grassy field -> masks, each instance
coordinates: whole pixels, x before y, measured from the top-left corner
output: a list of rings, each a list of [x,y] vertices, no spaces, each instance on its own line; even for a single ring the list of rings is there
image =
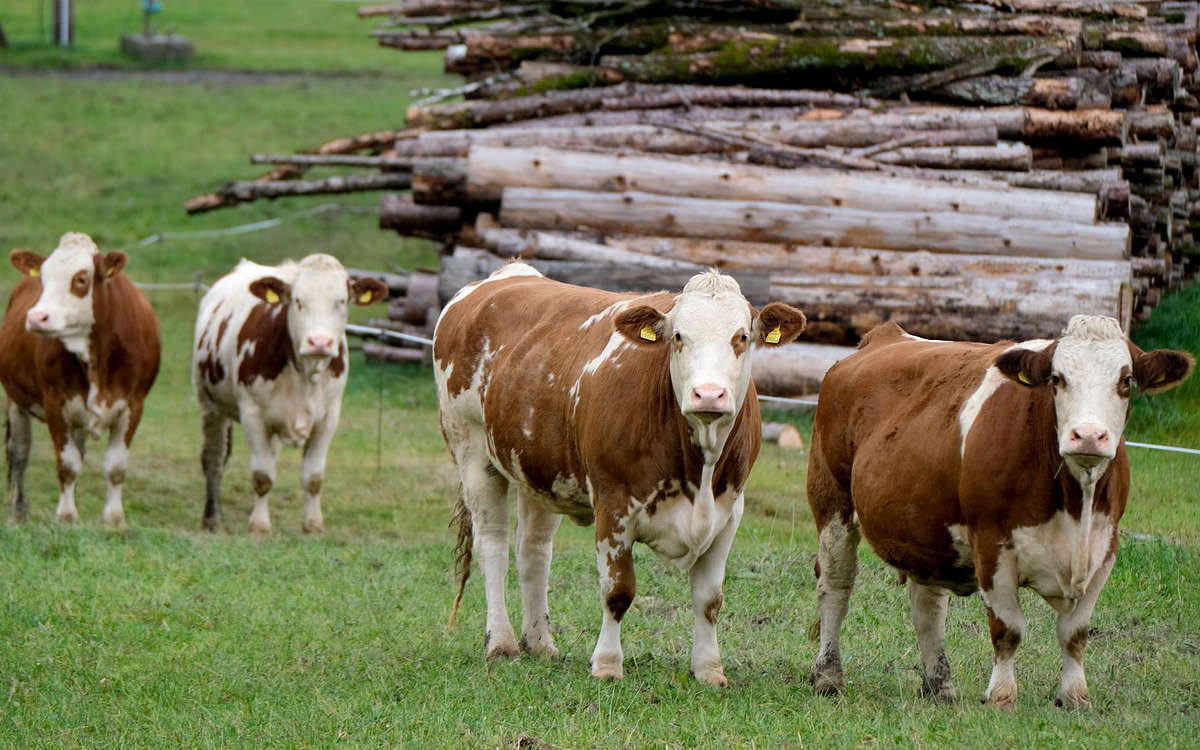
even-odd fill
[[[456,483],[439,438],[430,372],[420,367],[375,367],[354,357],[341,428],[330,453],[323,538],[302,536],[298,454],[285,450],[272,506],[275,535],[258,543],[244,531],[252,490],[240,433],[225,482],[225,530],[213,536],[199,531],[203,497],[198,418],[189,386],[189,340],[197,298],[189,291],[152,293],[163,328],[166,356],[134,449],[125,492],[130,530],[114,534],[98,524],[104,489],[94,444],[78,494],[82,523],[66,529],[53,520],[57,485],[45,427],[37,425],[29,478],[32,523],[0,529],[0,640],[0,747],[331,746],[531,747],[1195,746],[1200,712],[1200,466],[1194,457],[1132,450],[1134,484],[1118,564],[1097,610],[1086,662],[1096,709],[1074,714],[1052,708],[1059,661],[1049,607],[1026,595],[1031,631],[1019,657],[1020,708],[1010,714],[983,709],[974,700],[985,688],[991,661],[986,621],[975,598],[951,606],[948,653],[963,700],[954,706],[935,706],[918,697],[919,661],[903,588],[867,548],[843,641],[849,692],[836,700],[816,699],[805,681],[815,650],[804,635],[816,609],[812,566],[815,538],[803,493],[805,456],[766,447],[747,490],[748,514],[733,550],[719,632],[732,689],[708,690],[687,676],[691,620],[685,575],[637,549],[638,597],[625,621],[626,679],[598,684],[586,669],[600,620],[590,531],[565,524],[556,541],[550,600],[563,660],[484,663],[482,582],[472,577],[456,629],[444,627],[454,593],[448,520]],[[87,230],[106,248],[127,248],[131,276],[142,281],[212,280],[243,255],[268,262],[317,250],[332,251],[354,266],[413,266],[434,261],[428,245],[400,241],[355,211],[374,209],[374,196],[336,200],[345,208],[264,232],[213,239],[136,244],[155,232],[218,228],[297,211],[322,201],[253,204],[192,219],[182,216],[181,201],[232,176],[256,174],[245,154],[310,145],[328,137],[397,125],[408,88],[441,80],[420,69],[387,78],[309,76],[249,83],[174,82],[138,75],[98,78],[53,74],[0,76],[6,119],[0,130],[0,246],[50,250],[63,230]],[[297,25],[353,13],[344,4],[264,4],[255,18],[286,17],[286,46],[239,10],[206,32],[233,50],[220,67],[281,69],[289,56],[315,70],[374,49],[331,23],[304,37]],[[1199,377],[1176,393],[1136,399],[1129,437],[1200,447]],[[1200,289],[1169,297],[1138,342],[1200,350]],[[14,44],[30,21],[6,6],[0,18]],[[199,5],[168,3],[168,18],[182,17]],[[17,273],[0,269],[0,293],[7,297]],[[517,611],[516,577],[510,577],[510,609]]]

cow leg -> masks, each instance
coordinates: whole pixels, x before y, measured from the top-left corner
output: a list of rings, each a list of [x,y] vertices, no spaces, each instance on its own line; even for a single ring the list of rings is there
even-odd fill
[[[601,679],[621,679],[623,675],[623,653],[620,638],[620,622],[632,603],[636,590],[632,550],[632,530],[628,528],[628,518],[614,519],[609,515],[598,513],[596,523],[596,544],[597,564],[601,587],[603,616],[601,630],[590,662],[592,675]],[[593,497],[593,507],[604,508],[606,503]]]
[[[250,464],[255,498],[249,520],[249,530],[254,535],[268,535],[271,530],[268,502],[269,494],[275,480],[277,459],[280,448],[280,442],[277,438],[267,435],[261,420],[257,418],[243,419],[243,429],[250,455]]]
[[[1057,631],[1063,662],[1059,688],[1055,702],[1058,706],[1068,708],[1091,708],[1090,695],[1082,663],[1083,653],[1087,643],[1091,616],[1099,595],[1105,584],[1115,561],[1115,554],[1109,556],[1095,574],[1085,594],[1071,611],[1058,614]]]
[[[922,585],[910,578],[908,583],[911,608],[911,616],[920,649],[923,665],[922,694],[940,701],[956,701],[956,693],[951,676],[950,667],[945,654],[945,630],[949,599],[949,592],[939,587]]]
[[[993,668],[987,689],[982,698],[982,702],[1006,709],[1015,709],[1017,698],[1017,686],[1014,670],[1015,655],[1026,630],[1026,622],[1018,596],[1018,583],[1014,572],[1015,566],[1010,552],[998,550],[996,563],[982,561],[977,554],[976,570],[992,568],[995,572],[991,588],[980,591],[989,619],[989,626],[994,652]]]
[[[498,472],[487,453],[486,438],[481,425],[455,425],[448,428],[443,420],[443,429],[460,475],[461,496],[471,518],[474,555],[484,576],[487,611],[485,638],[486,657],[489,661],[502,657],[514,657],[519,655],[517,640],[507,612],[506,583],[509,560],[509,537],[508,480]]]
[[[694,619],[694,634],[691,667],[693,675],[700,681],[719,687],[728,687],[728,682],[724,673],[717,639],[715,626],[723,601],[723,582],[728,555],[742,516],[744,507],[744,497],[740,493],[733,505],[731,516],[726,526],[717,534],[708,550],[698,558],[690,571],[691,597]]]
[[[11,402],[7,410],[6,433],[6,453],[8,468],[8,483],[11,520],[15,523],[24,523],[28,517],[28,505],[24,485],[24,477],[30,455],[31,439],[31,422],[30,415]]]
[[[203,518],[203,527],[209,531],[217,531],[220,527],[220,487],[230,451],[232,434],[232,421],[215,412],[204,411],[202,424],[203,442],[201,462],[206,482],[206,494]]]
[[[302,528],[305,533],[323,533],[324,527],[321,506],[321,495],[327,452],[337,428],[339,415],[335,408],[323,421],[315,424],[304,448],[301,472],[301,477],[304,490],[304,519]]]
[[[518,517],[515,541],[523,610],[521,648],[529,652],[556,659],[559,653],[554,643],[548,611],[547,593],[552,550],[552,541],[563,516],[541,507],[524,489],[517,492],[517,507]]]
[[[819,645],[812,677],[815,692],[824,695],[834,695],[844,691],[844,678],[840,655],[840,630],[847,612],[849,600],[857,573],[857,548],[860,538],[859,525],[853,521],[846,522],[842,517],[832,517],[819,527],[817,562],[817,574]]]
[[[110,427],[108,444],[103,460],[103,468],[106,479],[106,499],[102,514],[102,520],[116,529],[125,527],[125,519],[122,500],[122,489],[129,458],[129,443],[140,421],[141,409],[139,405],[131,408]]]
[[[78,515],[75,500],[75,491],[77,479],[82,468],[82,451],[76,441],[76,431],[70,429],[63,418],[61,406],[46,409],[46,419],[54,448],[60,488],[60,496],[56,516],[63,523],[77,521]]]

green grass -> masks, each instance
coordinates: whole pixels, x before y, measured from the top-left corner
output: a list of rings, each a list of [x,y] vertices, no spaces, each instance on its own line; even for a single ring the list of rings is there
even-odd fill
[[[285,449],[272,502],[273,537],[258,543],[245,533],[251,493],[247,456],[239,432],[226,478],[223,533],[200,532],[203,497],[199,422],[189,384],[189,343],[197,297],[180,291],[152,293],[167,350],[135,444],[125,491],[130,531],[115,534],[98,525],[104,489],[94,443],[77,496],[83,522],[67,529],[53,521],[57,483],[45,428],[37,425],[29,481],[32,521],[25,528],[0,527],[0,643],[0,747],[166,746],[704,747],[1193,746],[1200,713],[1200,490],[1195,457],[1133,451],[1134,485],[1123,529],[1149,537],[1124,535],[1117,566],[1098,607],[1086,661],[1096,710],[1077,714],[1053,709],[1058,656],[1049,607],[1026,595],[1031,633],[1018,658],[1022,705],[1011,715],[975,704],[991,664],[986,621],[974,597],[951,606],[948,651],[963,701],[940,707],[918,698],[919,662],[903,589],[864,544],[861,573],[843,638],[849,692],[835,701],[814,698],[805,679],[815,651],[805,634],[815,609],[812,520],[803,497],[805,456],[766,447],[750,481],[747,516],[731,556],[720,634],[731,690],[708,690],[687,676],[691,627],[686,575],[637,549],[638,595],[624,627],[626,679],[598,684],[587,673],[600,615],[590,530],[565,524],[556,541],[550,596],[562,661],[527,659],[489,665],[483,660],[484,596],[478,574],[470,582],[456,629],[444,628],[454,591],[448,518],[457,482],[440,442],[430,372],[420,367],[376,367],[354,356],[341,427],[331,450],[325,493],[326,534],[318,540],[302,536],[298,452]],[[433,263],[431,248],[378,231],[357,209],[374,211],[375,196],[336,198],[346,209],[255,234],[134,246],[151,233],[225,227],[299,210],[323,200],[258,203],[188,219],[181,201],[226,179],[256,175],[247,153],[310,146],[330,137],[399,125],[408,88],[442,80],[417,70],[385,79],[311,77],[236,85],[174,84],[139,75],[100,79],[53,75],[0,76],[6,123],[1,129],[0,246],[50,250],[63,230],[87,230],[107,249],[126,248],[132,277],[145,281],[212,280],[243,255],[267,262],[328,249],[352,266],[407,266]],[[211,51],[231,49],[223,67],[338,67],[318,51],[334,47],[341,28],[311,19],[354,14],[347,4],[291,3],[293,28],[320,28],[321,34],[285,36],[310,46],[304,55],[264,42],[273,24],[250,24],[230,2],[211,10],[210,43],[181,20],[200,6],[168,3],[166,18]],[[1199,378],[1173,394],[1136,400],[1129,436],[1200,447]],[[1200,293],[1169,296],[1138,343],[1200,350]],[[19,42],[29,28],[28,5],[0,12],[11,41]],[[80,3],[80,33],[103,26],[84,14],[115,3]],[[16,273],[0,269],[0,294],[7,297]],[[112,23],[98,38],[106,45],[123,29]],[[519,613],[515,576],[510,576],[510,610]],[[38,63],[35,51],[19,48],[8,54]]]
[[[182,1],[164,2],[164,11],[154,18],[156,30],[184,35],[191,40],[197,52],[191,67],[225,69],[281,71],[311,71],[406,76],[419,66],[427,75],[441,69],[441,53],[413,55],[378,46],[369,36],[380,20],[360,20],[355,16],[357,4],[324,0],[258,0],[249,3],[236,0]],[[23,68],[107,66],[132,69],[154,67],[180,68],[176,65],[149,66],[119,55],[119,39],[124,34],[142,32],[141,3],[136,0],[90,0],[76,3],[74,46],[62,49],[50,43],[51,24],[50,3],[45,0],[15,0],[0,7],[0,19],[9,42],[8,50],[0,49],[0,66]]]

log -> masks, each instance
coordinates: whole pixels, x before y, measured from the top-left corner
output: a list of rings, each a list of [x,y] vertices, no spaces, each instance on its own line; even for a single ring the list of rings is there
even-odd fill
[[[407,173],[384,173],[369,175],[339,176],[320,180],[246,181],[225,183],[215,194],[193,198],[184,204],[189,215],[220,207],[253,201],[260,198],[273,198],[287,196],[341,193],[408,188],[412,179]]]
[[[476,233],[488,250],[501,257],[536,258],[550,260],[569,260],[591,262],[603,262],[615,265],[636,265],[656,269],[683,271],[695,273],[703,269],[704,265],[698,265],[685,259],[676,260],[658,257],[638,251],[626,250],[580,237],[560,233],[498,228],[486,228]]]
[[[981,4],[1012,12],[1028,12],[1072,16],[1115,16],[1131,19],[1144,19],[1147,15],[1147,9],[1135,2],[1115,2],[1108,0],[981,0]]]
[[[872,246],[898,250],[928,250],[939,252],[1109,259],[1127,259],[1129,251],[1129,227],[1123,224],[1091,225],[1028,219],[1006,219],[976,214],[950,213],[885,212],[853,208],[791,205],[764,201],[729,201],[656,195],[642,192],[601,193],[516,187],[503,189],[500,219],[505,226],[572,230],[585,227],[605,232],[650,233],[667,236],[716,237],[754,241],[785,242],[844,247]]]
[[[1069,140],[1074,142],[1087,141],[1116,145],[1124,143],[1129,132],[1125,113],[1103,109],[1084,109],[1069,111],[1058,111],[1034,108],[1026,108],[1027,119],[1023,131],[1024,138],[1035,140]]]
[[[946,36],[953,35],[1013,35],[1067,37],[1075,38],[1082,35],[1085,24],[1081,20],[1052,15],[1016,15],[1002,16],[970,15],[939,15],[911,18],[907,17],[876,19],[843,18],[832,21],[816,21],[801,19],[788,24],[787,28],[795,34],[814,36],[852,36],[861,37],[885,35],[893,36],[906,35]]]
[[[771,422],[762,422],[763,442],[777,444],[781,449],[790,450],[804,450],[805,444],[800,431],[793,425],[787,423]]]
[[[1111,98],[1080,77],[1034,78],[983,75],[951,83],[929,90],[932,96],[965,104],[994,105],[1022,105],[1059,110],[1072,110],[1078,108],[1108,108]]]
[[[413,199],[417,204],[438,205],[462,204],[469,200],[466,189],[466,161],[462,159],[416,159],[413,163],[412,190]]]
[[[422,126],[436,129],[475,128],[496,124],[599,109],[616,110],[656,109],[684,104],[707,106],[875,106],[879,103],[869,99],[824,91],[746,88],[741,86],[723,87],[644,85],[630,83],[616,86],[535,94],[502,101],[472,101],[449,105],[424,106],[413,105],[405,115],[410,126]]]
[[[415,204],[411,195],[387,194],[381,197],[379,223],[380,229],[392,229],[403,235],[431,238],[438,238],[456,231],[462,224],[462,210],[455,206],[427,206]]]
[[[250,157],[250,163],[255,164],[267,163],[276,164],[291,164],[304,167],[319,166],[342,166],[380,168],[411,169],[413,160],[409,158],[390,156],[366,156],[346,154],[314,154],[296,153],[294,154],[255,154]]]
[[[807,343],[793,343],[782,346],[770,347],[758,347],[752,350],[752,376],[757,392],[764,395],[790,397],[810,395],[817,392],[826,373],[837,362],[855,352],[851,347],[822,345]]]
[[[1033,165],[1033,157],[1030,147],[1023,143],[1002,142],[992,146],[950,146],[946,147],[918,146],[898,148],[871,156],[873,160],[892,165],[906,165],[932,169],[980,169],[1014,171],[1029,171]]]
[[[685,197],[733,200],[775,201],[784,203],[883,211],[934,212],[955,212],[1003,217],[1032,217],[1078,224],[1092,224],[1098,212],[1095,195],[1058,194],[1051,201],[1044,192],[1013,188],[999,190],[898,177],[809,169],[782,171],[764,167],[695,160],[685,161],[627,154],[593,154],[544,148],[512,149],[485,147],[472,148],[468,161],[469,193],[481,200],[493,200],[504,187],[559,188],[574,190],[631,190]]]

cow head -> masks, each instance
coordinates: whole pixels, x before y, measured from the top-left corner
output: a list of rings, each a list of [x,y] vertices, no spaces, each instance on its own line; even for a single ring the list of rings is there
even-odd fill
[[[1062,335],[1043,350],[1011,349],[997,359],[996,366],[1004,374],[1028,388],[1052,388],[1059,453],[1079,481],[1097,479],[1115,455],[1128,417],[1130,397],[1134,386],[1152,394],[1168,390],[1185,381],[1194,367],[1194,356],[1185,352],[1164,349],[1144,352],[1127,339],[1116,320],[1100,316],[1077,315],[1072,317]]]
[[[624,310],[615,317],[614,327],[629,340],[641,346],[668,348],[670,376],[675,397],[684,416],[694,428],[704,450],[720,450],[718,434],[727,430],[740,408],[748,389],[751,375],[749,352],[753,345],[775,346],[790,342],[803,331],[806,321],[802,312],[783,303],[771,303],[759,314],[744,298],[736,281],[715,271],[694,275],[666,314],[646,305],[637,305]]]
[[[37,301],[27,312],[25,326],[29,332],[63,341],[76,354],[81,346],[86,353],[86,343],[95,320],[93,301],[95,287],[105,283],[125,266],[127,256],[120,252],[100,253],[91,238],[82,233],[66,233],[60,239],[58,247],[47,257],[25,250],[14,250],[10,256],[11,263],[25,275],[39,279],[42,287]]]
[[[367,305],[387,299],[388,288],[378,279],[361,279],[352,282],[342,264],[335,258],[326,254],[312,254],[300,260],[291,284],[273,276],[256,279],[249,286],[250,292],[270,305],[285,305],[288,333],[300,369],[309,374],[320,373],[339,354],[346,326],[349,304]]]

